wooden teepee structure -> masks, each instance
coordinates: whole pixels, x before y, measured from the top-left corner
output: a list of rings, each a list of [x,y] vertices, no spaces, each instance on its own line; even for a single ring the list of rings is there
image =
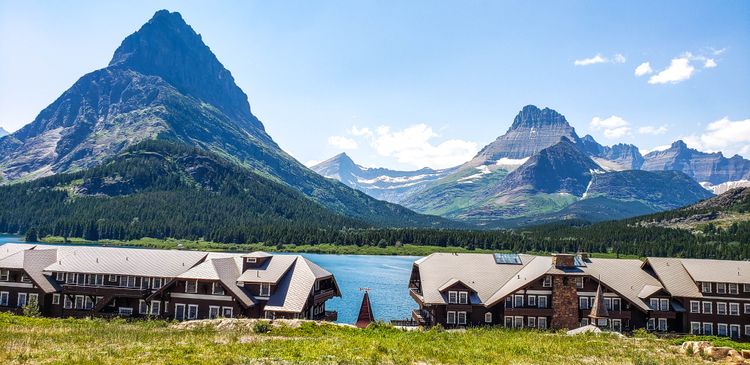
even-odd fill
[[[598,286],[596,295],[593,302],[590,313],[587,317],[591,318],[594,325],[598,325],[598,319],[604,319],[609,318],[609,314],[605,304],[604,299],[603,290],[600,282]]]
[[[369,289],[359,289],[364,292],[364,294],[359,313],[355,326],[359,328],[364,328],[366,327],[375,320],[374,317],[369,297]]]

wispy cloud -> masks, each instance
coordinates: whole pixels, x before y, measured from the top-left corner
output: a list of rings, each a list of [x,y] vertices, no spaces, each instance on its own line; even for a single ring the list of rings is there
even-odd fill
[[[750,152],[750,119],[739,120],[735,121],[731,120],[727,117],[710,123],[702,133],[698,135],[690,135],[682,139],[691,147],[701,150],[711,152],[723,152],[727,155],[740,154],[747,157]]]
[[[653,70],[650,65],[650,62],[645,62],[641,64],[634,71],[635,75],[639,77],[648,74],[652,74]]]
[[[336,147],[342,149],[349,150],[358,149],[358,143],[353,139],[347,137],[341,136],[332,136],[328,138],[328,144]]]
[[[638,132],[639,134],[650,135],[660,135],[666,133],[669,129],[665,126],[646,126],[638,128]]]
[[[601,54],[596,54],[595,56],[587,58],[576,60],[574,61],[574,65],[579,66],[585,66],[604,63],[625,63],[626,59],[623,55],[618,53],[613,56],[609,58],[604,56]]]
[[[594,117],[590,123],[590,127],[595,130],[603,130],[604,136],[609,139],[620,138],[630,134],[631,129],[630,127],[630,123],[618,116],[613,115],[607,118]]]

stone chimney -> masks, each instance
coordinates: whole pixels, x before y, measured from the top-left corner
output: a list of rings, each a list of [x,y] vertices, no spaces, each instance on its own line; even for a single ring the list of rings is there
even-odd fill
[[[553,278],[552,311],[551,328],[556,329],[571,329],[579,327],[579,301],[574,277],[568,276],[555,275]]]
[[[557,268],[571,268],[575,267],[575,255],[571,254],[554,254],[552,261],[553,265]]]

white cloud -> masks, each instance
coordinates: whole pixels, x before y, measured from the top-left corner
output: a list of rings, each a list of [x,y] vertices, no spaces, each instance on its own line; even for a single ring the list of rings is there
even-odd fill
[[[317,160],[309,160],[303,164],[308,167],[312,167],[318,164],[323,161]]]
[[[579,66],[586,66],[595,64],[606,63],[625,63],[626,59],[624,55],[617,53],[613,57],[609,58],[605,57],[601,54],[596,54],[595,56],[574,61],[574,65]]]
[[[603,130],[605,138],[611,139],[620,138],[630,134],[631,127],[629,127],[630,123],[618,116],[613,115],[603,119],[595,116],[590,123],[590,127],[595,130]]]
[[[709,124],[702,134],[684,137],[683,139],[688,146],[707,152],[716,152],[720,151],[729,156],[736,154],[746,155],[750,150],[750,119],[732,121],[727,116]]]
[[[651,152],[658,151],[663,151],[668,149],[672,146],[670,145],[660,145],[649,149],[645,148],[639,148],[640,151],[642,155],[645,155]]]
[[[635,69],[635,75],[639,77],[653,72],[653,70],[651,67],[649,62],[645,62],[641,64]]]
[[[709,59],[706,60],[704,64],[704,68],[713,68],[717,67],[717,64],[714,59],[709,58]]]
[[[358,143],[353,139],[347,137],[339,136],[332,136],[328,138],[328,144],[336,147],[342,149],[347,149],[352,150],[358,148]]]
[[[395,130],[388,126],[380,126],[374,129],[353,127],[348,131],[350,135],[365,139],[378,155],[395,158],[398,162],[408,164],[418,168],[426,167],[439,168],[445,168],[458,165],[472,158],[478,150],[477,143],[458,139],[450,139],[437,143],[433,141],[440,136],[430,126],[420,123],[399,130]]]
[[[687,54],[683,57],[672,59],[669,67],[650,77],[648,81],[649,84],[663,84],[670,83],[674,84],[688,79],[693,75],[695,68],[690,63],[690,59],[693,55]]]
[[[660,127],[652,126],[646,126],[638,128],[638,132],[639,134],[652,135],[660,135],[666,133],[669,129],[665,126],[658,126]]]

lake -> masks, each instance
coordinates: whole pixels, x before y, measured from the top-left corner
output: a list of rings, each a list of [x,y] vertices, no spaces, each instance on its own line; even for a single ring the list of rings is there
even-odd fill
[[[408,294],[407,286],[410,275],[412,264],[419,257],[403,256],[338,255],[320,254],[300,254],[334,274],[342,293],[342,298],[333,298],[327,302],[327,309],[338,311],[338,322],[345,323],[355,323],[363,295],[359,288],[369,288],[371,301],[375,318],[379,320],[389,321],[393,319],[406,319],[411,317],[411,310],[417,307],[415,303]],[[18,236],[0,235],[0,244],[20,242],[23,240]]]

